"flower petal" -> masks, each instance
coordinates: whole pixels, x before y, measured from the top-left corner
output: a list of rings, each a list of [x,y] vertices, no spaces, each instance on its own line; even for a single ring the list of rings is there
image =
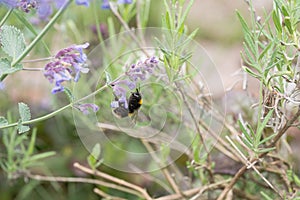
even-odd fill
[[[83,5],[87,7],[89,6],[89,0],[76,0],[76,4],[79,5]]]

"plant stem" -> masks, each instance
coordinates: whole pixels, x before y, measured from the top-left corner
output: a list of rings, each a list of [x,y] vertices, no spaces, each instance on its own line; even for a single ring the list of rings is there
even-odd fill
[[[273,140],[271,144],[266,147],[267,148],[274,147],[278,141],[283,135],[300,116],[300,105],[297,112],[292,119],[286,122],[285,126],[281,129],[280,130]],[[244,165],[243,167],[239,169],[239,170],[228,185],[225,188],[219,196],[217,200],[223,200],[229,191],[230,190],[231,190],[234,185],[242,175],[246,172],[247,169],[247,165]],[[265,152],[261,154],[257,157],[261,158],[267,155],[270,152]],[[250,160],[250,163],[252,163],[258,160],[257,158]]]
[[[74,163],[74,167],[86,173],[97,176],[110,181],[129,188],[134,190],[138,192],[147,200],[152,200],[152,199],[149,195],[145,189],[139,186],[128,182],[122,179],[120,179],[110,175],[97,170],[93,170],[83,166],[78,163]]]
[[[28,71],[43,71],[44,68],[25,68],[25,67],[21,70]]]
[[[0,23],[0,26],[1,28],[10,15],[12,13],[13,9],[10,9],[5,15],[2,19]]]
[[[43,116],[32,120],[22,122],[21,124],[24,125],[26,125],[42,121],[50,118],[67,109],[71,107],[75,104],[87,99],[103,90],[108,86],[106,85],[103,86],[90,94],[82,98],[70,103],[67,105],[46,115]],[[18,125],[18,122],[14,123],[2,126],[0,128],[1,129],[13,127]]]
[[[52,59],[55,57],[49,57],[45,58],[42,58],[30,60],[23,60],[22,63],[27,63],[42,62],[47,61]]]
[[[97,188],[93,188],[95,189],[93,191],[100,196],[104,197],[105,199],[114,200],[126,200],[126,199],[119,197],[113,196],[104,192],[101,190]]]
[[[25,175],[25,177],[36,180],[41,181],[60,182],[82,183],[87,183],[94,184],[105,187],[114,189],[125,192],[135,195],[139,196],[139,193],[133,190],[131,190],[125,187],[99,180],[87,178],[69,177],[45,176],[41,175],[31,174],[30,172],[26,172]]]
[[[58,113],[61,112],[66,109],[72,106],[72,103],[71,103],[67,105],[46,115],[43,116],[32,120],[22,122],[21,124],[24,125],[26,125],[42,121],[46,119],[48,119],[54,116]],[[3,129],[13,127],[18,125],[18,122],[14,123],[12,123],[7,125],[1,126],[0,129]]]
[[[198,188],[195,188],[184,191],[183,192],[184,195],[190,197],[193,195],[197,195],[192,199],[199,199],[198,197],[206,191],[218,188],[230,181],[232,179],[226,179],[228,180],[224,180],[214,183],[213,183],[209,185],[202,186]],[[182,199],[182,196],[179,194],[173,194],[169,195],[157,198],[154,200],[173,200]]]

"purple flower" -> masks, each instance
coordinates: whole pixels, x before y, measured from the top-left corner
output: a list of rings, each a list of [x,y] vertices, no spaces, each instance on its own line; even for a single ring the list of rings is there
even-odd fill
[[[104,9],[110,9],[109,0],[102,0],[102,3],[101,8]]]
[[[132,64],[129,68],[125,73],[125,74],[129,80],[119,80],[111,84],[112,88],[113,88],[113,92],[115,96],[115,101],[111,101],[111,107],[114,108],[121,106],[119,105],[125,105],[123,106],[127,109],[128,108],[128,104],[126,96],[127,92],[127,91],[124,86],[126,86],[131,90],[135,89],[137,84],[137,80],[142,80],[140,81],[146,80],[147,76],[145,76],[153,73],[153,69],[158,66],[158,61],[156,57],[151,57],[153,58],[148,58],[143,62],[141,62],[141,61],[136,64]]]
[[[51,4],[46,0],[40,0],[37,10],[38,17],[39,19],[44,21],[48,19],[48,17],[52,14],[53,10]]]
[[[64,87],[62,85],[63,82],[72,81],[77,82],[80,77],[80,73],[88,73],[89,69],[86,66],[87,57],[85,53],[84,55],[83,49],[87,48],[90,44],[86,43],[82,45],[73,45],[67,48],[65,48],[59,51],[51,62],[47,63],[44,69],[44,76],[48,79],[50,83],[55,83],[55,87],[51,90],[53,94],[64,91]]]
[[[109,0],[102,0],[102,4],[101,8],[104,9],[110,9]],[[134,1],[131,0],[118,0],[118,4],[130,4]]]
[[[76,0],[76,4],[79,5],[83,5],[87,7],[89,6],[89,0]]]
[[[118,4],[131,4],[132,2],[132,0],[118,0]]]
[[[91,109],[93,112],[97,112],[99,109],[99,107],[97,105],[89,103],[85,103],[87,104],[82,104],[74,106],[76,108],[80,111],[85,115],[89,114]]]
[[[5,85],[4,82],[0,81],[0,90],[4,90],[5,89]]]
[[[68,0],[54,0],[56,5],[56,9],[57,7],[58,9],[64,6],[67,1]],[[48,0],[48,2],[51,2],[51,0],[50,1]]]
[[[31,9],[35,9],[37,6],[38,2],[34,0],[20,0],[18,4],[18,7],[23,11],[27,13],[29,13]]]
[[[16,8],[18,5],[18,1],[16,0],[0,0],[0,4],[3,4],[9,8]]]
[[[147,74],[151,74],[153,73],[153,69],[158,66],[158,61],[155,56],[151,58],[147,58],[144,62],[141,62],[141,61],[136,64],[131,65],[131,66],[126,73],[126,74],[129,78],[131,80],[135,82],[139,80],[137,79],[144,80],[145,80]]]

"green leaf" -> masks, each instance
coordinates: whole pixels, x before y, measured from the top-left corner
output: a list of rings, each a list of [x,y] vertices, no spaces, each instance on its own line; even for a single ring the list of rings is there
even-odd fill
[[[249,68],[245,66],[242,67],[244,70],[245,71],[252,76],[256,78],[260,78],[262,77],[258,74],[257,74],[254,72]]]
[[[242,136],[243,137],[240,137],[243,142],[249,149],[253,149],[253,145],[247,138]]]
[[[1,126],[5,126],[8,125],[8,122],[6,118],[2,116],[0,116],[0,129],[1,127]]]
[[[19,104],[18,102],[19,110],[19,114],[22,122],[27,121],[29,121],[31,119],[31,115],[29,106],[26,104],[22,102],[20,102]]]
[[[22,125],[22,123],[21,118],[18,122],[17,129],[18,129],[18,133],[20,134],[26,132],[30,130],[30,127],[25,125],[26,126]]]
[[[294,31],[293,30],[290,17],[285,17],[284,19],[284,23],[288,30],[291,35],[292,35]]]
[[[34,151],[35,142],[36,140],[37,130],[35,127],[32,132],[31,139],[25,155],[26,155],[27,159],[30,155],[32,155]]]
[[[261,60],[265,55],[272,46],[273,48],[273,44],[271,41],[263,50],[260,55],[258,59],[259,60]]]
[[[267,137],[260,141],[258,145],[261,145],[275,137],[277,134],[275,134],[277,133],[273,134]]]
[[[24,37],[21,31],[15,27],[14,26],[10,26],[4,25],[5,26],[1,27],[0,39],[2,46],[3,51],[6,53],[15,60],[15,59],[21,55],[24,50],[26,46]]]
[[[179,24],[180,28],[182,26],[184,26],[184,21],[185,21],[187,16],[188,16],[190,10],[194,2],[194,0],[190,0],[189,3],[186,8],[180,20]]]
[[[245,20],[238,11],[236,11],[237,15],[242,26],[242,28],[244,32],[244,34],[250,35],[251,33],[248,25]]]
[[[275,10],[273,10],[272,15],[273,22],[277,31],[277,32],[281,34],[282,32],[282,28],[279,17],[278,16]]]
[[[245,138],[248,142],[249,143],[252,145],[253,140],[249,134],[246,128],[245,126],[244,128],[244,125],[239,119],[238,122],[240,128],[242,132],[245,136]]]
[[[263,153],[264,153],[272,151],[276,149],[276,147],[271,147],[269,148],[261,148],[256,150],[256,153],[260,153],[258,154]]]
[[[69,102],[73,102],[75,98],[74,97],[71,91],[68,87],[64,87],[64,92],[67,96],[69,100]]]
[[[165,23],[167,29],[171,29],[172,27],[171,20],[170,19],[170,15],[167,11],[165,17],[165,21],[166,25]]]
[[[274,110],[272,108],[272,111],[271,109],[265,117],[262,123],[258,123],[258,125],[256,133],[256,142],[255,140],[256,145],[255,145],[257,148],[262,136],[263,130],[266,126],[268,122],[272,116]]]
[[[88,157],[87,160],[90,167],[94,170],[101,164],[102,164],[103,160],[104,159],[99,159],[101,152],[100,144],[98,142],[93,148],[91,153]]]
[[[101,151],[100,144],[98,143],[93,147],[91,155],[95,158],[98,159],[100,155]]]
[[[284,16],[285,17],[289,16],[289,14],[285,6],[283,5],[282,4],[281,11]]]
[[[164,17],[165,21],[165,28],[172,30],[174,30],[173,23],[171,23],[172,16],[171,15],[171,11],[169,6],[166,0],[164,0],[164,6],[166,10],[165,19]]]
[[[300,186],[300,180],[298,176],[291,170],[287,170],[287,174],[289,181],[294,182],[299,188]]]
[[[7,58],[3,58],[1,59],[0,60],[0,78],[3,75],[11,74],[17,71],[22,70],[22,68],[23,68],[21,64],[17,64],[15,67],[11,67],[11,63]]]
[[[247,128],[250,132],[251,137],[254,138],[255,138],[255,134],[253,129],[248,123],[246,126]]]
[[[106,83],[107,85],[111,83],[112,79],[111,74],[105,70]]]
[[[31,162],[46,158],[52,156],[56,154],[56,152],[54,151],[49,151],[51,152],[46,152],[38,154],[36,154],[32,156],[28,159],[28,162]]]
[[[253,38],[250,34],[245,34],[244,37],[246,45],[248,46],[250,50],[253,55],[257,55],[257,51],[256,48],[257,50],[254,39]]]
[[[267,194],[262,191],[260,192],[262,196],[263,196],[265,200],[273,200],[273,198],[269,197]]]

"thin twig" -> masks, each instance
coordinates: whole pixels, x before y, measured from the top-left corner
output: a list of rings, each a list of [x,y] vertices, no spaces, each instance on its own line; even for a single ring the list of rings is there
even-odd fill
[[[200,195],[204,193],[205,191],[214,189],[219,187],[230,181],[232,179],[226,179],[228,180],[224,180],[208,185],[197,188],[190,189],[182,192],[185,196],[189,197],[198,194],[196,195],[200,194]],[[182,199],[182,196],[179,194],[171,194],[173,195],[169,195],[161,197],[160,197],[153,200],[171,200]]]
[[[209,176],[209,180],[211,183],[215,181],[214,180],[213,174],[211,168],[211,160],[208,148],[207,147],[203,137],[201,133],[201,131],[197,120],[191,108],[190,107],[189,103],[187,101],[185,93],[184,93],[180,87],[180,86],[176,81],[175,84],[182,97],[183,101],[187,108],[189,112],[196,127],[197,132],[199,136],[200,140],[201,141],[205,152],[206,152],[207,156],[207,163],[208,171],[207,169]]]
[[[137,191],[121,186],[111,183],[106,182],[99,180],[87,178],[70,177],[52,176],[48,176],[33,174],[29,172],[27,172],[23,175],[27,178],[28,178],[40,181],[59,182],[81,183],[85,183],[94,184],[110,188],[114,189],[128,193],[138,196],[142,196]]]
[[[117,178],[108,174],[101,172],[97,170],[93,170],[86,167],[76,162],[73,166],[78,169],[79,169],[84,172],[90,174],[98,176],[105,179],[121,185],[125,186],[134,190],[140,193],[144,198],[148,200],[152,200],[152,199],[144,188],[141,188],[141,187],[134,184],[128,182],[122,179]]]
[[[258,170],[254,165],[256,164],[256,161],[252,163],[248,161],[248,160],[245,155],[241,152],[231,139],[227,136],[226,137],[226,138],[236,150],[241,156],[244,160],[244,164],[247,165],[248,170],[250,168],[251,168],[260,176],[262,180],[266,182],[268,186],[272,189],[282,198],[283,198],[283,196],[278,189],[269,182]],[[259,161],[258,159],[257,161]]]
[[[27,71],[42,71],[45,69],[41,68],[27,68],[23,67],[22,70]]]
[[[288,120],[284,126],[278,133],[273,140],[270,145],[269,145],[265,148],[270,148],[275,146],[278,141],[282,136],[300,116],[300,107],[298,107],[298,111],[297,112],[291,120]],[[247,168],[247,167],[245,164],[244,166],[240,168],[240,169],[236,174],[231,181],[225,188],[219,196],[217,200],[223,200],[227,194],[232,188],[241,176],[246,172]],[[261,158],[267,155],[270,152],[265,152],[261,154],[257,157]],[[252,163],[258,160],[257,158],[250,161]]]
[[[105,199],[112,200],[127,200],[125,199],[120,197],[116,197],[106,193],[101,190],[97,188],[93,188],[95,189],[93,191],[97,194],[105,198]]]
[[[20,62],[22,63],[29,63],[42,62],[50,60],[54,58],[55,57],[48,57],[46,58],[41,58],[29,60],[24,60]]]

